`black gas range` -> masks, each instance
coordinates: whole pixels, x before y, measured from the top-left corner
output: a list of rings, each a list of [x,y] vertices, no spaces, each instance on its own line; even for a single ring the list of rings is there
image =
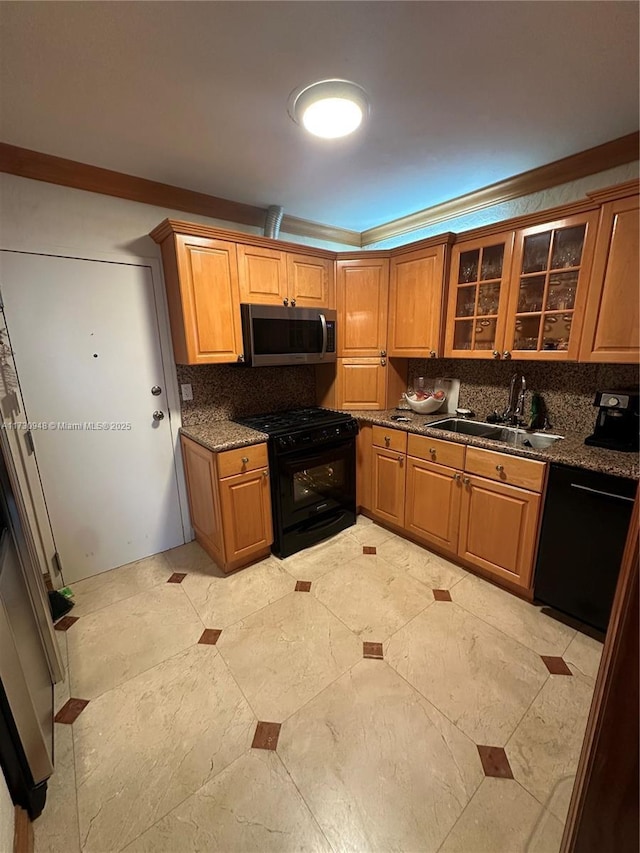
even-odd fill
[[[355,481],[355,439],[358,432],[358,422],[348,414],[320,408],[306,408],[281,412],[237,418],[237,422],[269,435],[268,447],[270,467],[274,533],[273,552],[280,557],[286,557],[339,532],[355,523],[356,498]]]

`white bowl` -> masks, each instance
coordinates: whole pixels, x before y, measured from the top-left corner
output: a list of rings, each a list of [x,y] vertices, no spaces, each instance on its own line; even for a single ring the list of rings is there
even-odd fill
[[[422,414],[429,414],[437,412],[441,408],[444,403],[446,398],[439,400],[432,397],[422,400],[415,400],[405,394],[404,399],[413,411]]]

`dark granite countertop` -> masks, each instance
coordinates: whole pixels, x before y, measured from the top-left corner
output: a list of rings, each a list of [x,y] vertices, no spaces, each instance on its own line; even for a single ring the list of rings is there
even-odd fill
[[[379,425],[454,442],[547,462],[555,462],[628,478],[640,479],[640,468],[638,454],[613,451],[584,445],[584,435],[561,430],[565,437],[547,449],[514,447],[499,442],[429,428],[429,424],[449,416],[445,413],[421,415],[408,411],[387,410],[383,411],[357,411],[349,412],[359,421]],[[181,433],[212,451],[218,452],[257,444],[268,441],[268,435],[229,420],[220,420],[181,428]],[[411,423],[399,423],[390,419],[391,414],[402,414],[411,418]]]
[[[557,433],[566,436],[547,449],[539,449],[515,447],[495,441],[429,428],[429,424],[453,416],[441,413],[430,415],[421,415],[408,411],[399,412],[395,409],[383,411],[352,411],[352,415],[361,422],[375,424],[463,444],[543,461],[560,463],[627,478],[640,479],[640,470],[638,454],[607,450],[602,448],[591,447],[584,444],[585,435],[563,431]],[[391,414],[401,414],[411,418],[411,423],[399,423],[390,419]]]
[[[214,452],[220,452],[262,443],[268,441],[268,435],[237,423],[229,420],[220,420],[181,428],[180,433]]]

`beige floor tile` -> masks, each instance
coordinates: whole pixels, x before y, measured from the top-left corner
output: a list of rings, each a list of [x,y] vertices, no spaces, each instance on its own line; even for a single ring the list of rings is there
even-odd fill
[[[362,545],[346,531],[331,539],[309,548],[281,561],[280,563],[295,579],[314,581],[336,568],[362,555]]]
[[[409,541],[396,537],[379,545],[377,551],[379,556],[396,566],[404,569],[415,578],[430,588],[443,589],[450,589],[460,581],[467,576],[467,572],[445,558]]]
[[[49,780],[45,807],[42,814],[33,824],[35,853],[80,853],[80,845],[73,746],[73,734],[71,725],[54,724],[55,752],[55,770]]]
[[[453,600],[467,610],[520,642],[540,655],[561,656],[575,635],[575,630],[542,613],[539,608],[473,575],[469,576],[457,585],[452,593]]]
[[[224,657],[259,719],[271,722],[281,722],[324,688],[362,657],[362,642],[309,593],[294,592],[223,631],[216,647]]]
[[[254,716],[215,648],[208,645],[196,645],[103,695],[88,705],[73,726],[75,749],[81,839],[85,853],[105,853],[119,850],[195,792],[249,748],[256,723]]]
[[[83,616],[116,602],[130,597],[159,584],[166,582],[173,571],[163,554],[157,554],[139,561],[93,576],[73,584],[74,600],[75,605],[70,615]]]
[[[363,660],[283,724],[277,749],[297,786],[336,851],[436,851],[483,778],[477,750],[470,741],[383,662]]]
[[[331,849],[276,753],[262,750],[252,750],[242,756],[126,848],[126,853],[189,853],[193,851],[223,851],[227,853],[279,853],[297,851],[331,853]]]
[[[214,566],[191,570],[182,583],[182,587],[191,600],[202,620],[207,627],[223,629],[289,593],[295,588],[295,581],[278,560],[269,558],[232,574],[226,575]]]
[[[545,805],[561,820],[565,821],[572,785],[569,779],[575,774],[582,745],[593,689],[593,681],[578,674],[572,676],[551,676],[521,721],[505,748],[515,778],[540,802]]]
[[[407,623],[422,610],[434,602],[433,592],[403,571],[374,555],[364,555],[324,576],[312,584],[312,593],[323,603],[355,633],[365,639],[381,642]]]
[[[570,643],[563,656],[567,663],[569,663],[572,669],[577,670],[589,678],[595,679],[597,675],[603,650],[603,644],[596,640],[577,631],[574,638]]]
[[[357,541],[362,546],[371,546],[376,547],[389,540],[400,539],[395,534],[373,522],[372,524],[357,524],[348,529],[349,535]]]
[[[477,744],[503,746],[511,735],[548,676],[548,672],[539,656],[453,603],[436,602],[392,637],[385,651],[385,659],[405,678]]]
[[[68,632],[69,662],[72,695],[78,698],[91,699],[144,671],[197,642],[204,628],[187,596],[178,584],[163,584],[80,618]]]
[[[558,853],[563,831],[562,823],[545,811],[535,799],[513,780],[486,778],[440,849],[440,853]]]
[[[210,557],[195,540],[164,552],[164,557],[168,560],[172,572],[187,572],[203,570],[215,565]]]
[[[54,715],[66,702],[70,697],[70,678],[68,668],[68,659],[67,632],[59,631],[54,631],[64,666],[64,679],[54,684]]]
[[[365,526],[373,524],[373,520],[362,514],[359,514],[356,518],[356,526]]]

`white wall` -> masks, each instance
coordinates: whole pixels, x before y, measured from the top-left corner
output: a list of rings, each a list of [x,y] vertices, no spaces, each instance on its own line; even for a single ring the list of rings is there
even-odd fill
[[[263,233],[261,228],[241,225],[192,214],[32,180],[2,173],[0,177],[0,248],[19,250],[40,250],[49,248],[53,251],[67,250],[72,254],[82,253],[85,257],[92,257],[92,252],[128,254],[138,258],[160,258],[160,248],[147,234],[167,217],[256,234]],[[282,239],[330,249],[354,248],[318,240],[309,239],[281,233]]]
[[[10,853],[13,849],[14,827],[14,807],[6,783],[4,776],[0,770],[0,853]]]

